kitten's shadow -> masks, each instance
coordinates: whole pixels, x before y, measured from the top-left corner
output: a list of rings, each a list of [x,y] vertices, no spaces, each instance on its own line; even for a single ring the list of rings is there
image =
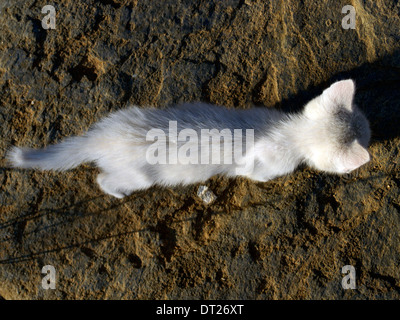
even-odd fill
[[[307,88],[302,90],[279,103],[276,107],[287,112],[295,112],[300,111],[309,100],[318,95],[331,84],[336,81],[350,78],[355,80],[356,86],[355,104],[364,112],[370,123],[372,134],[371,143],[389,140],[400,136],[400,50],[386,56],[379,60],[371,63],[365,63],[349,71],[339,73],[317,86]]]

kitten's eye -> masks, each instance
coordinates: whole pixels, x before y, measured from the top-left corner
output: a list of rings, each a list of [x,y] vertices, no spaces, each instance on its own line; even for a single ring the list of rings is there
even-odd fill
[[[357,139],[353,136],[349,136],[351,135],[342,137],[342,144],[349,146],[355,142],[356,140]]]

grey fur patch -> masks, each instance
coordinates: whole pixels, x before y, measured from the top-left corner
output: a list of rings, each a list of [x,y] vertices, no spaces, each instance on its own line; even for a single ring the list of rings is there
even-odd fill
[[[370,131],[368,121],[364,115],[354,106],[352,112],[348,110],[344,107],[338,109],[337,113],[335,113],[333,124],[332,132],[336,135],[337,140],[340,145],[347,146],[356,140],[363,146],[366,147],[368,144],[370,137]]]

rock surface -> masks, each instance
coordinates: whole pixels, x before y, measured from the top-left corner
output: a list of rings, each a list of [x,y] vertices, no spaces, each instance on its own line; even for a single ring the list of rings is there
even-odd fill
[[[0,182],[0,296],[6,299],[357,299],[400,299],[400,22],[398,1],[315,1],[269,1],[236,0],[214,1],[66,0],[55,3],[56,29],[43,29],[41,8],[49,3],[41,0],[5,0],[0,3],[0,131]],[[93,123],[109,112],[132,104],[161,107],[186,101],[206,101],[234,108],[246,108],[253,104],[280,108],[287,111],[299,110],[305,102],[335,80],[351,77],[357,84],[356,102],[369,118],[373,134],[370,150],[373,161],[350,175],[341,177],[322,174],[303,167],[291,175],[266,183],[257,183],[244,179],[213,178],[205,184],[217,197],[208,205],[196,195],[200,185],[167,189],[155,188],[118,200],[102,194],[95,183],[97,170],[88,164],[64,173],[9,169],[3,157],[11,145],[42,147],[74,134],[81,134]],[[356,270],[356,290],[343,290],[341,268],[351,264]],[[41,269],[50,264],[56,269],[56,290],[43,290]],[[356,29],[342,29],[342,6],[352,4],[356,11]]]

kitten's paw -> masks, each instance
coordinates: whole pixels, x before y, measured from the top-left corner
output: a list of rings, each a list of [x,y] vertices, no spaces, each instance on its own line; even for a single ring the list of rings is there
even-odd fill
[[[111,187],[109,183],[107,183],[108,177],[109,176],[105,173],[100,173],[97,177],[97,182],[104,193],[108,194],[120,199],[124,198],[126,195]]]
[[[108,192],[108,194],[113,196],[119,199],[121,199],[125,197],[126,195],[122,193],[114,192],[110,193],[112,192]]]

